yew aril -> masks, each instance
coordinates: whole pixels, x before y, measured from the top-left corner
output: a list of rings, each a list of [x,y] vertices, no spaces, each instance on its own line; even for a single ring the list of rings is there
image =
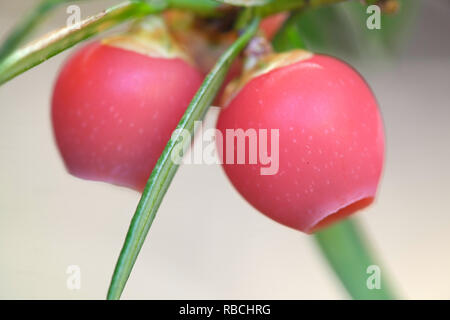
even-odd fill
[[[231,182],[245,199],[258,210],[273,219],[287,226],[309,233],[353,213],[371,203],[374,199],[382,170],[384,158],[384,134],[382,120],[375,97],[366,82],[352,67],[333,57],[298,51],[275,55],[261,63],[267,70],[256,69],[243,76],[242,80],[227,90],[229,98],[219,116],[217,127],[225,136],[227,129],[254,129],[279,130],[279,171],[272,175],[261,175],[262,163],[248,164],[224,163],[223,167]],[[219,150],[226,160],[226,140],[223,149]],[[248,142],[245,147],[248,154]]]
[[[142,47],[136,46],[138,52],[130,49],[134,42],[121,40],[123,47],[115,45],[115,41],[109,42],[94,42],[82,48],[69,59],[62,69],[55,84],[52,102],[52,117],[54,133],[59,150],[70,173],[81,178],[108,182],[142,191],[155,164],[176,126],[201,83],[203,76],[194,66],[181,57],[157,57],[142,53]]]

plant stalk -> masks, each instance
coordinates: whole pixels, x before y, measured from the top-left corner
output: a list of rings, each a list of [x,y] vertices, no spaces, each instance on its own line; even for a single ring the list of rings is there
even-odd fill
[[[258,29],[260,19],[255,17],[235,43],[226,50],[206,78],[181,119],[171,139],[166,146],[153,170],[145,188],[133,217],[114,271],[106,299],[119,299],[122,293],[150,228],[165,194],[178,168],[178,164],[172,161],[179,149],[185,150],[189,143],[188,139],[182,139],[183,131],[187,130],[192,138],[195,122],[202,119],[211,104],[222,84],[229,68],[236,57],[241,52]]]
[[[47,60],[53,56],[63,51],[88,38],[113,27],[129,19],[133,18],[142,17],[146,15],[160,12],[165,8],[161,7],[153,7],[144,2],[128,1],[108,9],[96,15],[90,17],[72,26],[66,27],[53,32],[37,40],[14,52],[4,60],[0,62],[0,85],[33,67]]]
[[[368,245],[361,229],[355,219],[351,218],[343,221],[325,229],[317,232],[314,236],[317,243],[327,261],[351,297],[358,300],[387,300],[396,299],[385,274],[385,270],[376,260]]]
[[[1,61],[18,47],[28,35],[32,33],[36,27],[40,24],[49,13],[58,6],[64,3],[68,3],[70,1],[77,1],[75,0],[42,0],[39,4],[24,17],[3,42],[0,48],[0,61]]]

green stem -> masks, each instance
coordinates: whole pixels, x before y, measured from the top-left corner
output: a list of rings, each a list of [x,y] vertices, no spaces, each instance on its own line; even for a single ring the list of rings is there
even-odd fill
[[[32,43],[19,50],[14,51],[17,47],[43,18],[48,13],[58,5],[69,0],[43,0],[38,7],[23,20],[10,35],[0,48],[0,85],[20,74],[45,61],[53,56],[83,40],[112,27],[130,18],[136,18],[148,14],[157,13],[169,8],[188,10],[200,15],[211,16],[219,16],[225,14],[221,9],[225,5],[212,0],[176,0],[154,1],[135,0],[113,7],[74,26],[63,28]],[[256,8],[258,16],[265,16],[282,11],[315,7],[340,2],[345,0],[278,0]],[[81,25],[81,29],[76,28]]]
[[[301,9],[308,7],[317,7],[341,2],[347,0],[275,0],[265,4],[261,1],[260,6],[255,2],[253,7],[258,9],[258,13],[264,16],[266,16],[280,12]],[[167,0],[169,4],[169,7],[184,10],[188,10],[196,13],[197,14],[209,16],[216,16],[221,14],[221,9],[232,5],[213,0]]]
[[[179,166],[171,160],[177,155],[181,143],[183,151],[189,144],[189,139],[183,139],[183,133],[187,130],[192,138],[194,127],[194,122],[203,118],[224,80],[227,72],[234,59],[243,49],[259,28],[259,18],[255,17],[244,32],[236,41],[220,58],[206,78],[181,119],[171,139],[167,144],[151,174],[131,222],[125,241],[116,265],[107,296],[107,299],[119,299],[123,291],[142,246],[164,196]]]
[[[298,10],[308,8],[314,8],[327,5],[335,4],[341,2],[348,0],[276,0],[269,3],[258,8],[258,13],[263,16],[268,16],[280,12]]]
[[[219,13],[217,9],[222,5],[218,2],[213,0],[168,0],[169,8],[172,8],[182,10],[188,10],[194,12],[199,15],[206,16],[215,16]]]
[[[19,22],[8,36],[3,42],[0,47],[0,61],[4,60],[9,55],[25,40],[46,17],[49,13],[62,4],[82,0],[41,0],[37,6],[33,9]],[[167,2],[171,7],[183,10],[190,10],[200,15],[206,15],[210,16],[217,15],[217,9],[221,4],[213,0],[167,0]]]
[[[364,300],[371,299],[378,299],[387,300],[394,299],[394,295],[390,288],[383,268],[376,262],[375,258],[366,242],[361,229],[354,219],[348,219],[322,230],[317,232],[314,236],[323,254],[338,277],[352,298]],[[381,285],[377,289],[377,281]]]
[[[142,17],[149,14],[158,13],[164,9],[163,7],[153,7],[144,2],[128,1],[108,9],[94,16],[88,18],[72,26],[63,28],[49,34],[36,41],[33,42],[9,55],[6,59],[0,62],[0,85],[57,54],[94,35],[111,28],[129,19],[133,18]]]

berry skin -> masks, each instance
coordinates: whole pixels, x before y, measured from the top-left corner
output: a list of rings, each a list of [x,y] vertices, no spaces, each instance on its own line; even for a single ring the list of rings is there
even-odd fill
[[[142,191],[151,172],[172,133],[202,81],[203,75],[182,58],[155,57],[101,42],[94,42],[84,47],[73,55],[62,68],[55,85],[52,101],[52,119],[55,138],[66,167],[70,173],[80,178],[108,182]]]
[[[300,59],[292,61],[281,54],[271,57],[271,62],[278,59],[284,63],[263,73],[259,72],[247,78],[231,98],[219,116],[217,127],[225,138],[227,129],[266,129],[269,133],[274,129],[279,129],[279,167],[277,173],[270,175],[261,175],[261,168],[268,167],[258,159],[257,164],[248,164],[249,144],[247,139],[245,147],[247,164],[226,164],[226,147],[229,141],[224,138],[223,149],[219,148],[219,154],[223,155],[225,173],[242,196],[258,210],[274,220],[292,228],[309,233],[345,217],[370,204],[374,199],[382,170],[384,158],[384,136],[382,120],[374,95],[362,77],[346,63],[332,57],[307,53],[303,51]],[[237,145],[236,140],[233,148],[236,154]],[[268,152],[274,147],[269,143]]]

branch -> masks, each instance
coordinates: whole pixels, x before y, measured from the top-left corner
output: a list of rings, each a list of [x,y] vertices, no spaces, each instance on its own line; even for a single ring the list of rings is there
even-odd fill
[[[3,43],[0,49],[0,61],[1,61],[18,47],[29,34],[34,30],[37,25],[41,23],[48,14],[49,13],[58,6],[63,3],[76,0],[43,0],[16,26]]]
[[[108,9],[96,15],[90,17],[72,26],[63,28],[46,35],[40,39],[31,43],[9,55],[6,59],[0,62],[0,85],[33,67],[43,62],[57,54],[88,38],[113,27],[131,18],[135,18],[162,11],[162,7],[153,7],[144,2],[128,1]]]
[[[285,11],[291,11],[309,8],[314,8],[338,3],[348,0],[276,0],[257,8],[259,15],[266,16]]]

